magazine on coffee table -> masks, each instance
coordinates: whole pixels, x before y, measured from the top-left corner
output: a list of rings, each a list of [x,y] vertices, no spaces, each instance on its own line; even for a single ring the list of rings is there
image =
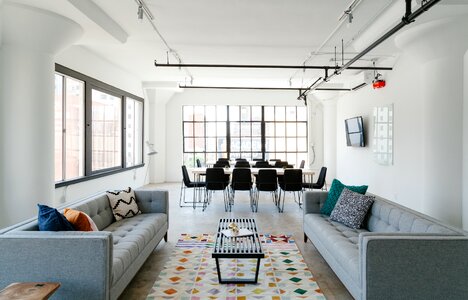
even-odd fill
[[[240,228],[238,233],[237,234],[231,230],[230,229],[222,230],[221,233],[225,235],[227,237],[242,237],[249,236],[253,235],[253,232],[249,230],[244,228]]]

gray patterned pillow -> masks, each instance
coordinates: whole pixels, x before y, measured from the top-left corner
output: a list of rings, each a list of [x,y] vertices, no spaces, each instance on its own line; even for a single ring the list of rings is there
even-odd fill
[[[369,196],[360,194],[352,191],[346,188],[344,188],[339,198],[337,203],[330,216],[331,220],[339,222],[349,227],[356,229],[360,228],[363,221],[369,209],[373,203],[375,198],[374,196]]]
[[[125,218],[130,218],[137,215],[141,213],[136,202],[134,191],[130,187],[126,190],[108,191],[106,192],[109,199],[110,205],[112,209],[114,217],[117,221],[121,220]]]

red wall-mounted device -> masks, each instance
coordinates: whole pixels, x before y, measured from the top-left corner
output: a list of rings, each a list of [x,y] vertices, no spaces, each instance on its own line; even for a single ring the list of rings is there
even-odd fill
[[[386,81],[384,80],[374,80],[372,85],[374,89],[378,89],[382,88],[386,86]]]

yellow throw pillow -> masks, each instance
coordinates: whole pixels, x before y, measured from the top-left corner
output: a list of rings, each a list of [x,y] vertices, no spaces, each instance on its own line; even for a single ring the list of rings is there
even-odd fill
[[[86,214],[80,211],[68,208],[65,208],[64,213],[64,215],[66,218],[73,226],[77,231],[93,231],[93,230]]]

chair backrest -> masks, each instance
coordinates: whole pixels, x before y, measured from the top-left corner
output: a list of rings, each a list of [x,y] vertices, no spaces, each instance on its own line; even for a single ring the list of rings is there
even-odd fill
[[[229,159],[227,158],[218,158],[217,162],[218,161],[229,161]]]
[[[259,158],[255,158],[251,160],[255,161],[265,161],[263,159]]]
[[[320,189],[324,186],[326,177],[327,169],[326,167],[322,167],[320,171],[318,179],[316,183],[317,187],[316,188]]]
[[[243,158],[236,158],[235,161],[247,161],[247,159]]]
[[[238,168],[233,170],[231,182],[231,188],[234,190],[250,190],[252,186],[252,181],[251,170],[248,168]]]
[[[284,168],[288,166],[288,162],[286,161],[276,161],[274,167],[277,168]]]
[[[284,171],[284,175],[283,180],[280,184],[281,188],[286,191],[298,191],[302,190],[302,180],[303,178],[302,173],[302,169],[285,169]]]
[[[185,165],[182,165],[182,169],[183,181],[186,187],[187,185],[187,187],[191,184],[191,180],[188,173],[187,169]]]
[[[198,168],[201,168],[202,166],[200,159],[196,159],[196,164]]]
[[[271,166],[268,162],[264,161],[257,161],[254,166],[256,168],[270,168]]]
[[[229,161],[225,160],[218,160],[214,165],[214,167],[220,167],[222,168],[228,166],[226,167],[230,167]]]
[[[216,168],[207,168],[206,171],[206,189],[209,190],[223,190],[227,187],[228,183],[227,178],[224,173],[224,171],[222,168],[218,168],[214,167]]]
[[[300,164],[300,168],[303,169],[305,165],[305,160],[302,160]]]
[[[250,168],[250,163],[247,161],[237,161],[235,165],[235,168]]]
[[[277,179],[277,173],[275,169],[262,169],[257,172],[259,173],[258,174],[256,180],[256,186],[257,190],[262,191],[274,191],[276,190],[278,186]]]

